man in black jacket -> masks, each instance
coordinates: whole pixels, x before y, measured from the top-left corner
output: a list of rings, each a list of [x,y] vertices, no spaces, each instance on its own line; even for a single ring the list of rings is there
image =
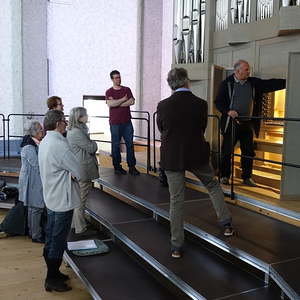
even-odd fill
[[[221,183],[225,184],[229,184],[229,180],[231,173],[232,122],[234,122],[235,130],[233,145],[240,141],[241,154],[250,157],[255,157],[253,138],[253,129],[258,138],[260,126],[260,120],[250,118],[261,116],[262,110],[263,93],[271,92],[285,88],[286,83],[286,79],[276,79],[264,80],[254,77],[249,77],[250,73],[250,67],[248,61],[240,60],[234,64],[234,74],[229,76],[221,83],[218,94],[215,101],[216,107],[221,113],[221,129],[223,136],[222,150],[220,171],[221,179]],[[253,158],[241,158],[242,177],[244,184],[254,187],[256,185],[252,178]],[[235,118],[242,117],[238,119]]]
[[[195,96],[189,89],[190,84],[186,70],[182,68],[178,69],[177,68],[170,71],[168,75],[168,84],[174,92],[169,98],[159,102],[157,109],[157,124],[161,134],[161,149],[160,164],[161,168],[165,170],[168,180],[170,196],[170,213],[172,256],[174,258],[180,258],[182,254],[182,248],[184,240],[183,215],[183,208],[185,184],[185,171],[187,170],[192,172],[200,179],[208,191],[217,215],[219,222],[224,228],[224,236],[230,236],[234,233],[231,224],[231,215],[225,203],[223,192],[218,182],[214,177],[214,173],[209,163],[209,159],[210,153],[209,144],[205,141],[204,134],[207,124],[208,114],[208,107],[207,102]]]

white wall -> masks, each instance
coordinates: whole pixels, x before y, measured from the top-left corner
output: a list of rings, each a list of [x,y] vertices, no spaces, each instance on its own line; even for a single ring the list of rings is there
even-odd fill
[[[47,1],[31,0],[22,1],[22,24],[23,50],[22,48],[23,56],[23,93],[24,113],[33,113],[44,114],[47,109],[46,102],[48,94],[47,69]]]
[[[21,26],[21,1],[17,0],[0,0],[0,46],[1,44],[0,57],[0,113],[4,113],[6,115],[10,113],[21,113],[23,109],[22,96],[22,49]],[[12,134],[23,124],[20,122],[10,129]],[[0,126],[2,135],[2,120]]]
[[[162,56],[161,63],[161,99],[163,99],[170,96],[171,92],[166,80],[167,74],[171,68],[172,63],[173,33],[173,4],[174,0],[164,0],[163,3],[162,36],[162,40],[161,55]]]
[[[69,4],[59,4],[50,1],[48,5],[48,57],[50,61],[50,94],[62,96],[64,102],[66,114],[74,106],[82,105],[82,95],[86,94],[95,95],[103,95],[111,85],[109,74],[111,70],[117,69],[121,72],[123,84],[129,86],[135,96],[136,88],[136,74],[138,59],[137,54],[137,8],[138,0],[126,0],[126,6],[123,0],[106,1],[102,0],[86,0],[82,1],[68,0]]]

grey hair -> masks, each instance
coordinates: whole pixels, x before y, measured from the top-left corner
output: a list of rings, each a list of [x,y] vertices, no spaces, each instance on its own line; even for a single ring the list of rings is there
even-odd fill
[[[234,63],[234,70],[237,71],[240,67],[242,64],[248,64],[249,66],[249,63],[245,60],[240,59]]]
[[[57,127],[57,123],[64,120],[64,114],[62,111],[54,110],[50,110],[45,114],[44,123],[44,130],[47,131],[55,130]]]
[[[169,85],[172,90],[175,90],[179,88],[184,87],[189,80],[187,70],[183,68],[175,68],[171,70],[170,70],[168,74],[167,81]]]
[[[79,127],[83,124],[78,120],[82,117],[87,115],[87,111],[86,108],[82,107],[75,107],[71,109],[69,116],[68,126],[68,130],[70,130],[74,127]]]
[[[35,137],[40,131],[40,129],[38,129],[38,125],[42,126],[41,125],[38,121],[31,121],[30,123],[26,125],[25,129],[25,133],[26,135],[30,135],[31,137]]]

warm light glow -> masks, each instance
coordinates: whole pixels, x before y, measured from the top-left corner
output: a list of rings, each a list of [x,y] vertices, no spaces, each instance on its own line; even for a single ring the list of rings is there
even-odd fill
[[[285,114],[285,104],[286,90],[284,89],[275,92],[274,101],[274,117],[283,118],[284,118]]]

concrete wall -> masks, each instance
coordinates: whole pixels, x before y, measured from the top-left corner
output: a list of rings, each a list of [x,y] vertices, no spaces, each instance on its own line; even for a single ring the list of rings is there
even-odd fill
[[[107,1],[101,0],[88,0],[84,1],[68,1],[69,4],[57,4],[57,1],[50,2],[48,6],[48,57],[50,61],[50,95],[56,94],[63,98],[66,112],[75,106],[82,105],[82,95],[86,94],[95,95],[104,95],[106,90],[112,85],[109,74],[113,69],[117,69],[121,72],[123,84],[130,87],[135,97],[136,91],[136,75],[138,59],[137,54],[137,38],[138,4],[137,0],[126,1],[126,6],[122,0]],[[137,98],[137,107],[139,102]]]
[[[23,112],[22,90],[22,16],[22,8],[21,1],[15,0],[2,0],[0,3],[0,43],[1,47],[0,64],[0,108],[1,106],[0,112],[6,115],[13,112],[19,113]],[[12,135],[22,129],[22,122],[18,122],[13,126],[11,128]],[[0,123],[0,133],[2,136],[2,120]]]
[[[24,113],[39,113],[37,114],[45,113],[46,109],[46,101],[48,94],[47,57],[47,1],[30,0],[22,1],[22,25],[23,65],[23,93]]]

